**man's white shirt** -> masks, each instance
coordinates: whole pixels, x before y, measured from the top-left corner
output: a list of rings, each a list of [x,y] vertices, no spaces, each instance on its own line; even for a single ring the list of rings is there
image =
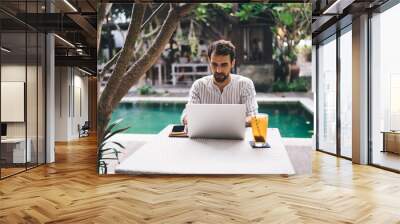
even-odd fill
[[[255,100],[256,93],[254,85],[251,79],[240,75],[230,74],[231,78],[230,82],[226,85],[221,93],[220,89],[214,83],[212,75],[206,76],[199,79],[194,82],[190,90],[188,104],[246,104],[246,116],[255,115],[258,110],[258,105],[256,99]],[[181,121],[185,115],[185,109],[182,114]]]

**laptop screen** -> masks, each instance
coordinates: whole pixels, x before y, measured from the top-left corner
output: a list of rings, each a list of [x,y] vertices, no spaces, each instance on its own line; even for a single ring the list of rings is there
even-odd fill
[[[1,123],[1,136],[7,136],[7,124],[5,123]]]

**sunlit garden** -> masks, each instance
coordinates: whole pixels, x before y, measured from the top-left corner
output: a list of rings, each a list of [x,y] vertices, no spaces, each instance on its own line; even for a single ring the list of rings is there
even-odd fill
[[[113,108],[104,115],[112,121],[123,118],[123,124],[130,126],[127,133],[156,134],[168,123],[180,123],[179,116],[184,107],[191,86],[195,80],[211,74],[208,60],[207,49],[211,42],[221,39],[229,40],[236,46],[236,63],[231,73],[248,77],[253,81],[259,101],[270,103],[260,106],[273,115],[274,121],[270,126],[282,129],[284,137],[311,137],[313,133],[312,81],[311,72],[311,4],[275,4],[203,3],[192,5],[185,14],[177,19],[176,23],[168,27],[165,19],[168,15],[168,6],[161,4],[152,4],[143,9],[143,17],[148,19],[137,33],[134,43],[130,43],[129,28],[135,22],[132,18],[136,16],[131,4],[112,4],[109,9],[101,31],[101,41],[99,45],[99,59],[100,88],[104,99],[109,98],[105,106]],[[121,70],[117,60],[127,47],[131,47],[132,58],[125,61],[125,71]],[[284,127],[289,121],[291,116],[296,117],[297,128]],[[125,77],[126,81],[116,86],[113,77]],[[159,53],[152,55],[147,54],[146,60],[141,60],[148,51]],[[165,31],[170,37],[159,35]]]

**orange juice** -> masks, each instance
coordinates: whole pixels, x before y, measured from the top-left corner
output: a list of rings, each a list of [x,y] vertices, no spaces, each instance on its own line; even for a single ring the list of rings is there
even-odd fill
[[[260,114],[253,116],[251,119],[251,124],[253,136],[255,143],[264,143],[266,142],[268,123],[268,115],[264,114]]]

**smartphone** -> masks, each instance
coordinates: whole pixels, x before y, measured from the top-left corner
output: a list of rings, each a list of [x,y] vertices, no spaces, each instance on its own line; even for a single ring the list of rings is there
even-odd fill
[[[174,125],[172,131],[173,133],[180,132],[184,132],[185,130],[185,126],[183,125]]]

